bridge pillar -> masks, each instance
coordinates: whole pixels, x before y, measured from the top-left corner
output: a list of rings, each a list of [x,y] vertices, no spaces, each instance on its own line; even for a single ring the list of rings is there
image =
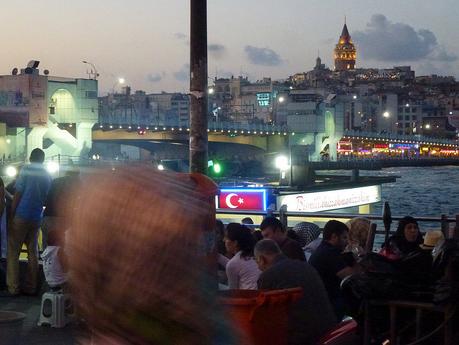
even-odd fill
[[[76,135],[78,143],[78,150],[77,154],[82,157],[88,155],[92,147],[92,129],[95,123],[91,122],[82,122],[78,124],[77,123],[77,128]]]

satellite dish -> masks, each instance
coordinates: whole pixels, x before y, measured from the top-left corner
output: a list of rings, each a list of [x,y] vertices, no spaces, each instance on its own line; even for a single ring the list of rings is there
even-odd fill
[[[18,73],[18,68],[13,68],[12,73],[12,75],[17,75]]]
[[[50,72],[48,72],[50,71],[46,69],[43,71],[44,75],[49,75]]]
[[[40,63],[40,61],[35,60],[31,60],[27,65],[27,67],[32,69],[36,69]]]

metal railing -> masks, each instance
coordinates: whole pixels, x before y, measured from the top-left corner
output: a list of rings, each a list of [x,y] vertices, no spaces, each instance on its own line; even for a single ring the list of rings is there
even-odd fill
[[[370,214],[358,214],[317,212],[313,213],[295,212],[287,211],[281,208],[281,210],[255,211],[239,211],[218,209],[216,214],[227,215],[233,215],[246,217],[253,216],[260,216],[264,217],[269,216],[274,216],[278,218],[287,229],[289,225],[289,218],[296,217],[295,221],[307,221],[311,219],[322,219],[326,221],[333,219],[343,220],[347,220],[358,217],[363,217],[368,219],[378,225],[382,225],[385,220],[382,215]],[[438,224],[438,228],[440,228],[445,235],[446,238],[450,238],[459,235],[459,214],[454,217],[449,217],[446,215],[441,215],[440,217],[426,216],[413,217],[420,223],[433,223]],[[405,216],[391,216],[389,220],[390,223],[401,220]],[[376,229],[375,235],[384,235],[387,231]],[[454,229],[450,224],[455,224]],[[392,234],[394,231],[390,231]]]

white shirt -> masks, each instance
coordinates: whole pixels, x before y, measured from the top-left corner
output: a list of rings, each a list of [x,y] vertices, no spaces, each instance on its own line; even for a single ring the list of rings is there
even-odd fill
[[[67,276],[63,269],[58,256],[58,252],[61,248],[58,246],[47,246],[43,252],[41,256],[43,261],[43,269],[46,281],[50,287],[55,287],[65,283],[67,280]]]
[[[241,251],[240,251],[234,255],[234,257],[229,260],[226,266],[226,272],[228,280],[229,289],[242,289],[257,290],[257,281],[261,273],[256,262],[254,258],[252,257],[245,258],[241,257]]]

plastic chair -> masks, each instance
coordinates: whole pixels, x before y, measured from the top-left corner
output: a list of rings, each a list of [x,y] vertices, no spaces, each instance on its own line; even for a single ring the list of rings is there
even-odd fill
[[[357,335],[357,331],[358,325],[356,321],[352,319],[346,320],[341,322],[323,336],[322,336],[317,345],[351,345],[355,344],[358,339]]]
[[[68,322],[70,321],[70,317],[73,313],[73,308],[71,300],[69,294],[66,294],[61,291],[55,292],[48,292],[43,294],[41,306],[40,317],[38,322],[38,326],[41,326],[45,324],[50,326],[54,328],[60,328],[65,327]]]

